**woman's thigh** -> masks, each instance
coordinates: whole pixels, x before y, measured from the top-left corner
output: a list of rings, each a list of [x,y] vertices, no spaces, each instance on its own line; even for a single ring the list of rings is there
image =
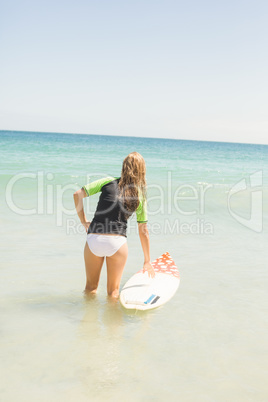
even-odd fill
[[[107,273],[107,291],[108,295],[115,296],[116,298],[119,294],[119,288],[122,275],[127,260],[128,252],[128,247],[127,243],[124,243],[117,252],[113,255],[109,257],[106,257]]]
[[[92,253],[86,241],[84,252],[85,266],[86,272],[86,276],[87,280],[86,289],[92,291],[97,289],[99,281],[100,275],[104,260],[104,257],[99,257]]]

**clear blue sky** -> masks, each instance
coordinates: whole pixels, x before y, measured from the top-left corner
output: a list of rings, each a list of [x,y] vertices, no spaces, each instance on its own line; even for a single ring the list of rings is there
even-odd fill
[[[142,136],[221,141],[268,143],[268,23],[268,1],[203,1],[139,0],[53,1],[1,0],[0,17],[0,129]]]

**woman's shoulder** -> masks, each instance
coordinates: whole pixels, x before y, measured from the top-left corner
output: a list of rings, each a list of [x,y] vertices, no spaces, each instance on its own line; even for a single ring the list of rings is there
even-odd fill
[[[110,183],[115,181],[116,179],[116,177],[112,176],[107,176],[90,182],[82,187],[85,191],[88,196],[96,193],[101,191],[103,187]]]

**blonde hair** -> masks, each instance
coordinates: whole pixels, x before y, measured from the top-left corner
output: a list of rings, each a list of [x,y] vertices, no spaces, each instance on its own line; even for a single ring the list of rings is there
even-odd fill
[[[140,200],[140,196],[146,199],[146,167],[144,159],[138,152],[132,152],[124,159],[122,167],[121,178],[119,182],[119,194],[123,201],[123,205],[127,212],[132,213],[138,208]]]

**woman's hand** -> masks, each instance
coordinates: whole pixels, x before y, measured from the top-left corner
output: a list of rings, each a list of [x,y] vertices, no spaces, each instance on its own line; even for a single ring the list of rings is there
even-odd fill
[[[86,231],[87,232],[91,222],[87,222],[87,221],[83,223],[83,225]]]
[[[146,262],[145,264],[144,262],[143,269],[143,273],[147,272],[146,271],[148,272],[148,276],[154,278],[155,276],[155,272],[153,268],[153,267],[150,262]]]

